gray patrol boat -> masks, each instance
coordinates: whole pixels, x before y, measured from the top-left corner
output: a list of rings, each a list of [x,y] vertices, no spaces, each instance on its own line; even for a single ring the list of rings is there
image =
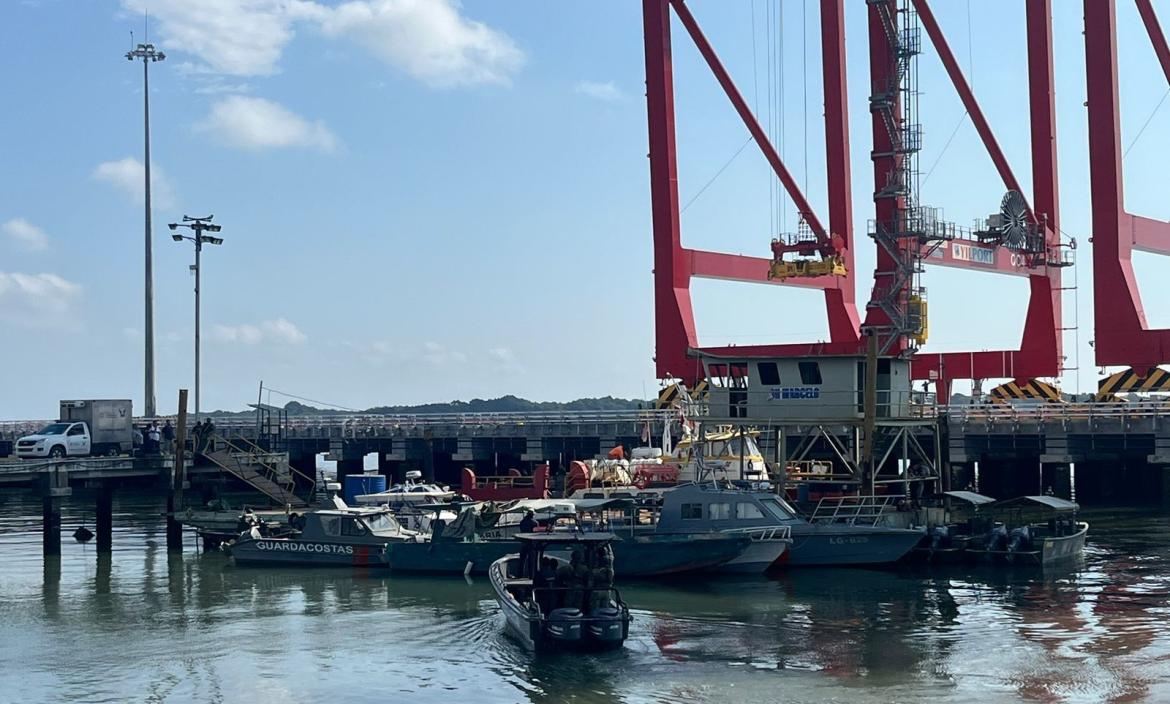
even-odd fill
[[[779,558],[777,565],[803,566],[810,565],[830,566],[886,564],[896,562],[915,547],[925,534],[921,529],[892,527],[883,524],[892,508],[883,497],[866,497],[839,505],[822,504],[810,518],[805,518],[780,496],[770,492],[739,487],[729,482],[709,482],[684,485],[662,492],[662,503],[657,525],[657,531],[676,532],[703,530],[736,530],[784,527],[789,531],[791,545]]]
[[[299,532],[289,536],[278,537],[265,535],[260,526],[254,526],[240,535],[236,540],[225,544],[224,548],[238,564],[297,565],[347,567],[389,567],[387,545],[394,543],[419,540],[418,534],[403,528],[386,508],[346,508],[318,510],[305,514],[298,522]]]

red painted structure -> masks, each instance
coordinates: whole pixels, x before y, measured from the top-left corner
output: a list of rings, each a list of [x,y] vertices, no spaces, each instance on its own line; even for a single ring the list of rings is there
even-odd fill
[[[970,352],[916,353],[912,365],[912,378],[937,380],[937,389],[948,398],[951,379],[1028,378],[1059,375],[1062,362],[1060,268],[1038,262],[1001,247],[991,249],[975,241],[958,239],[943,244],[935,256],[925,258],[926,263],[1029,276],[1030,296],[1020,349]],[[1028,206],[1042,231],[1049,254],[1055,254],[1060,246],[1055,127],[1055,106],[1052,57],[1051,0],[1026,0],[1026,12],[1034,205]],[[950,48],[927,0],[912,0],[921,21],[1007,190],[1023,192]],[[869,5],[871,80],[877,86],[892,80],[889,43],[877,2]],[[875,298],[884,282],[889,280],[895,264],[887,254],[879,249],[875,280]],[[875,183],[879,189],[896,155],[874,158]],[[877,222],[890,222],[893,218],[893,201],[875,199]],[[880,154],[889,132],[874,114],[874,154]],[[993,260],[990,264],[978,263],[970,251],[981,250]],[[865,324],[880,324],[881,310],[871,310]],[[890,13],[896,8],[896,0],[885,0]]]
[[[654,279],[656,334],[656,368],[658,377],[675,376],[691,386],[702,376],[697,360],[687,354],[699,346],[690,295],[690,279],[697,277],[820,288],[824,291],[831,343],[839,351],[855,351],[858,347],[858,316],[854,299],[852,218],[847,118],[843,0],[820,1],[825,114],[829,228],[821,222],[780,158],[683,0],[643,0],[643,9],[654,253]],[[840,255],[849,275],[771,281],[768,276],[772,259],[690,249],[681,244],[671,50],[671,8],[680,20],[814,235],[819,252]],[[727,348],[742,356],[773,354],[782,349],[797,354],[825,348],[819,344]]]
[[[702,371],[688,352],[699,347],[688,286],[692,276],[802,286],[824,289],[831,341],[822,343],[742,346],[702,349],[738,357],[862,353],[855,299],[845,57],[843,0],[820,0],[829,216],[829,229],[823,226],[769,141],[683,0],[643,0],[655,269],[656,367],[659,378],[671,375],[693,385]],[[768,281],[770,260],[684,248],[680,236],[670,23],[672,7],[816,238],[809,251],[841,255],[849,275]],[[1024,378],[1059,375],[1061,363],[1060,267],[1044,266],[1004,248],[992,248],[973,240],[956,240],[934,251],[926,263],[1028,276],[1031,292],[1021,349],[916,355],[912,368],[915,379],[937,379],[940,389],[948,389],[951,379]],[[1026,0],[1033,181],[1032,211],[1051,251],[1059,245],[1051,21],[1051,0]],[[1019,190],[1019,185],[925,0],[913,2],[1007,189]],[[892,149],[886,125],[873,113],[875,221],[891,222],[904,200],[878,196],[901,157]],[[897,0],[868,4],[871,83],[878,87],[896,79],[897,69],[879,5],[896,18]],[[879,247],[873,296],[877,298],[891,283],[898,261]],[[865,324],[875,326],[889,323],[881,309],[870,307]],[[892,352],[906,352],[907,344],[899,344]]]
[[[1142,375],[1160,363],[1170,361],[1170,330],[1148,328],[1130,257],[1133,250],[1170,254],[1170,223],[1131,214],[1125,211],[1120,124],[1115,0],[1084,0],[1090,179],[1092,207],[1095,333],[1094,349],[1097,364],[1103,366],[1120,365],[1132,367]],[[1170,81],[1170,50],[1150,0],[1135,1],[1163,71]]]
[[[540,499],[547,498],[549,494],[549,464],[541,464],[534,468],[533,474],[528,478],[515,469],[511,469],[507,475],[478,477],[471,468],[465,467],[461,470],[461,481],[460,492],[476,501],[508,501],[518,499]]]

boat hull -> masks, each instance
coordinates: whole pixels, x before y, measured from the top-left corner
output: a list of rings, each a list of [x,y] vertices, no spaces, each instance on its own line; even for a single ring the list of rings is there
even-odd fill
[[[715,534],[666,534],[628,537],[612,542],[615,575],[624,578],[642,578],[716,569],[722,571],[722,565],[737,558],[753,546],[748,538]],[[476,542],[444,541],[437,543],[393,543],[388,547],[389,565],[393,571],[429,573],[484,574],[494,561],[519,550],[518,542],[510,540],[489,540]],[[570,550],[549,552],[567,560]],[[778,555],[773,548],[769,550],[773,560]],[[757,572],[763,572],[766,566],[759,564]],[[755,559],[757,563],[763,560],[762,556]]]
[[[231,545],[227,550],[236,563],[242,565],[290,565],[324,567],[361,567],[384,568],[389,566],[385,545],[355,545],[313,540],[309,541],[272,538],[245,538]]]
[[[505,632],[531,651],[538,653],[561,651],[603,651],[621,648],[628,635],[630,617],[627,608],[615,609],[615,618],[594,619],[580,616],[579,611],[576,618],[566,630],[575,634],[573,639],[560,639],[552,636],[553,631],[564,628],[566,622],[556,622],[556,610],[547,618],[542,618],[538,612],[529,609],[511,596],[506,586],[507,563],[518,559],[514,554],[494,561],[488,572],[495,596],[505,620]],[[599,633],[605,633],[605,637],[595,637]]]
[[[1039,539],[1040,549],[1018,552],[983,550],[969,550],[970,560],[977,562],[988,562],[1017,565],[1046,566],[1054,565],[1074,560],[1082,555],[1089,523],[1077,522],[1077,532],[1066,536],[1045,536]]]
[[[761,574],[781,562],[789,547],[790,541],[786,540],[754,540],[737,556],[716,568],[717,572],[735,574]]]
[[[790,566],[830,566],[887,564],[896,562],[918,545],[923,535],[920,530],[834,524],[813,524],[793,525],[791,536],[793,541],[785,560]]]
[[[482,574],[487,572],[492,563],[508,554],[518,552],[518,542],[507,540],[495,541],[465,542],[452,540],[448,541],[411,543],[406,542],[390,544],[387,551],[390,570],[401,572],[464,574]]]

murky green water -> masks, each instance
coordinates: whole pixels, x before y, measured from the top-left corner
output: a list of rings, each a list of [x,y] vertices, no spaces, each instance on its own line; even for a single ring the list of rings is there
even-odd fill
[[[1170,701],[1170,521],[1163,515],[1127,510],[1089,512],[1090,542],[1084,564],[1058,572],[969,570],[802,570],[771,578],[624,584],[636,618],[627,646],[616,653],[533,658],[506,637],[487,580],[395,578],[344,571],[238,569],[220,554],[199,554],[193,540],[184,555],[168,558],[162,529],[161,504],[125,493],[116,500],[113,559],[65,537],[61,561],[45,564],[40,553],[40,501],[29,494],[0,494],[0,701],[334,702],[829,702]],[[64,532],[71,533],[93,504],[78,495],[67,503]]]

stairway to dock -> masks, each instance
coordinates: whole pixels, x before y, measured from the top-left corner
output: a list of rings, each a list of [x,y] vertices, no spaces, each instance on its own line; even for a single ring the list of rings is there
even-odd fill
[[[307,508],[309,501],[295,494],[297,472],[289,463],[287,453],[270,452],[240,437],[225,438],[217,435],[212,438],[214,451],[204,451],[203,456],[228,474],[235,477],[267,496],[277,505],[295,508]],[[311,484],[313,479],[305,477]]]

